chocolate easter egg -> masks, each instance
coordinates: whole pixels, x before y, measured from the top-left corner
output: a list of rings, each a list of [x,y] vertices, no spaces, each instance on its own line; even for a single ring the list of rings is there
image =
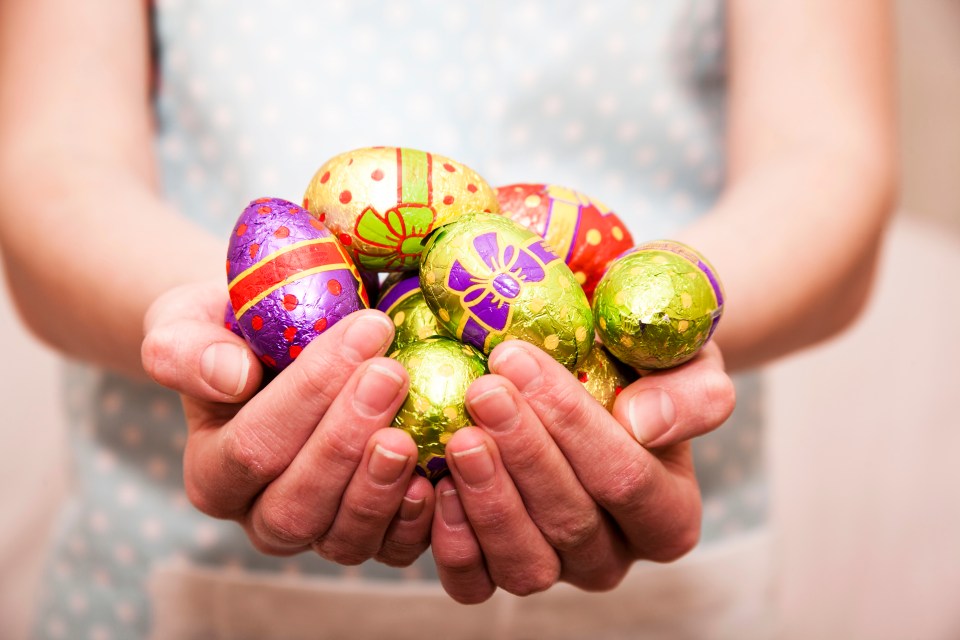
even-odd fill
[[[618,360],[639,369],[661,369],[678,365],[692,358],[711,336],[722,314],[724,302],[722,288],[715,271],[704,258],[691,248],[673,241],[658,241],[644,244],[616,259],[610,266],[595,290],[593,308],[597,324],[597,331],[603,343]]]
[[[497,200],[492,188],[473,170],[449,158],[409,148],[373,147],[355,150],[334,157],[321,166],[309,184],[304,197],[304,206],[325,223],[350,252],[359,268],[374,271],[401,271],[415,269],[423,249],[423,241],[434,229],[455,219],[467,211],[497,211]]]
[[[512,219],[543,237],[552,251],[566,262],[589,298],[610,261],[633,246],[631,234],[618,216],[602,203],[572,189],[553,184],[515,184],[499,187],[496,191],[501,214]]]
[[[420,265],[420,280],[425,300],[444,328],[460,340],[487,354],[498,344],[508,338],[518,338],[539,346],[569,369],[574,369],[586,356],[594,341],[593,319],[586,296],[568,267],[545,246],[545,241],[535,233],[502,216],[474,212],[467,215],[435,232],[429,239]]]
[[[390,355],[406,367],[410,380],[408,395],[393,421],[393,426],[401,428],[411,434],[419,449],[417,472],[433,480],[439,479],[447,470],[444,454],[446,443],[457,430],[473,423],[463,403],[467,389],[474,380],[487,372],[486,358],[473,348],[449,338],[438,337],[415,342]]]
[[[394,339],[389,352],[400,349],[414,342],[421,341],[436,335],[448,335],[438,322],[437,318],[427,305],[420,287],[418,272],[406,272],[391,275],[384,283],[384,290],[376,309],[384,312],[394,322],[395,328]]]
[[[624,388],[639,377],[636,372],[619,362],[600,344],[595,344],[587,356],[577,369],[573,372],[589,394],[608,410],[612,411],[616,398]]]
[[[349,313],[368,306],[368,299],[359,274],[350,257],[329,231],[303,208],[281,199],[262,198],[252,202],[241,214],[234,228],[228,247],[227,270],[230,301],[240,328],[251,348],[266,365],[275,371],[288,366],[309,342]]]

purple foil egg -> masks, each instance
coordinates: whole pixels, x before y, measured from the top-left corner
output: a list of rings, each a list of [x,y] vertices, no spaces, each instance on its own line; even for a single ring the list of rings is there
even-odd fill
[[[274,198],[261,198],[250,203],[240,216],[235,226],[228,245],[227,272],[231,305],[241,331],[253,351],[269,368],[278,371],[288,366],[311,341],[346,315],[369,306],[366,289],[352,260],[332,234],[306,210],[288,201]]]

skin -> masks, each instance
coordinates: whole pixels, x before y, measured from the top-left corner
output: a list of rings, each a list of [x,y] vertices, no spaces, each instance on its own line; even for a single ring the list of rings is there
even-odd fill
[[[700,521],[699,491],[693,475],[689,441],[720,426],[734,408],[734,391],[727,372],[771,360],[834,335],[855,319],[866,299],[883,226],[896,195],[890,71],[891,29],[889,7],[874,0],[782,2],[739,0],[729,3],[729,176],[716,209],[679,238],[703,251],[724,278],[728,306],[714,341],[694,360],[673,370],[646,375],[621,393],[612,415],[606,414],[565,370],[530,345],[508,342],[491,353],[491,374],[473,383],[466,400],[478,427],[460,430],[447,446],[452,474],[435,488],[411,473],[416,452],[410,436],[387,427],[408,385],[403,367],[383,356],[393,328],[376,310],[354,314],[327,331],[258,394],[264,372],[241,340],[223,328],[222,241],[201,231],[164,203],[157,187],[148,92],[148,44],[142,3],[7,0],[0,4],[0,240],[14,298],[24,320],[41,339],[69,356],[154,380],[182,393],[189,427],[184,479],[191,502],[213,517],[236,519],[262,552],[283,555],[311,550],[345,565],[373,558],[402,567],[431,547],[445,590],[459,602],[482,602],[499,587],[518,595],[541,591],[562,580],[588,590],[611,589],[637,559],[671,561],[696,545]],[[130,215],[105,214],[104,194]],[[30,224],[23,224],[23,203],[29,203]],[[352,343],[351,330],[368,337]]]

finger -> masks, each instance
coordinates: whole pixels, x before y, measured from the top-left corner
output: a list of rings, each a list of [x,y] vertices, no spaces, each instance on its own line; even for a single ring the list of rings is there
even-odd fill
[[[413,466],[416,446],[408,434],[398,430],[388,438],[383,433],[374,445],[366,468],[361,463],[374,433],[389,426],[406,394],[407,378],[403,366],[394,359],[376,358],[365,363],[354,372],[321,421],[286,469],[262,491],[250,513],[249,524],[252,535],[273,548],[295,547],[318,540],[327,535],[340,512],[355,529],[352,538],[342,531],[336,540],[316,549],[330,559],[344,563],[356,563],[356,556],[366,553],[365,560],[378,549],[384,532],[397,511]],[[355,475],[361,475],[349,500],[345,493]]]
[[[393,323],[383,314],[376,311],[361,311],[352,314],[335,324],[307,346],[296,360],[248,402],[224,425],[221,405],[189,401],[184,402],[190,429],[185,455],[185,483],[189,498],[200,510],[216,517],[239,518],[243,516],[258,493],[284,471],[302,448],[358,366],[369,358],[383,354],[393,336]]]
[[[629,428],[638,441],[647,448],[669,446],[710,432],[727,420],[735,407],[735,390],[731,380],[724,370],[720,350],[711,342],[695,358],[676,368],[649,373],[624,389],[618,397],[614,406],[613,415],[621,424]]]
[[[260,386],[263,373],[257,358],[242,339],[224,326],[222,318],[226,297],[225,288],[208,283],[181,286],[169,291],[156,300],[144,318],[145,336],[141,346],[141,360],[145,371],[158,383],[190,397],[211,402],[239,403],[252,396]]]
[[[480,429],[466,428],[458,430],[446,445],[446,459],[456,486],[458,495],[474,533],[482,548],[488,572],[496,585],[515,595],[527,595],[547,589],[558,580],[560,572],[559,558],[531,518],[515,485],[501,462],[496,443]]]
[[[576,378],[543,351],[522,341],[510,341],[500,345],[491,353],[489,364],[492,371],[509,379],[534,411],[573,468],[585,489],[614,518],[636,554],[652,560],[674,560],[694,546],[699,534],[700,503],[691,463],[684,465],[685,456],[670,457],[669,467],[639,445],[635,439],[585,391]]]
[[[430,481],[420,475],[412,475],[410,479],[398,512],[396,516],[385,533],[383,543],[375,558],[379,561],[390,566],[405,567],[414,562],[430,546],[430,531],[433,518],[435,497],[433,486]]]
[[[385,428],[375,433],[368,441],[366,449],[357,469],[345,490],[338,510],[332,524],[323,536],[314,543],[314,547],[323,557],[344,565],[354,565],[375,556],[382,546],[387,528],[398,514],[417,459],[417,447],[409,434],[399,429]]]
[[[525,508],[544,537],[559,554],[562,564],[561,579],[584,589],[606,590],[614,587],[622,578],[630,560],[619,535],[597,504],[581,484],[574,471],[535,413],[508,379],[495,375],[487,375],[475,381],[468,390],[466,401],[471,414],[475,420],[495,442],[504,466],[522,497]]]
[[[431,533],[431,546],[441,584],[446,592],[455,600],[463,604],[476,604],[489,599],[497,589],[486,569],[480,544],[472,530],[452,479],[447,477],[440,480],[436,487],[435,511]]]

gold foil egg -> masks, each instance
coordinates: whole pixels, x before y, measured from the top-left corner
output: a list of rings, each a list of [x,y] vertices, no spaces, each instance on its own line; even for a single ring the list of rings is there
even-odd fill
[[[457,430],[472,423],[464,402],[466,391],[472,382],[487,372],[487,359],[472,347],[446,337],[436,337],[423,341],[415,342],[389,355],[405,366],[410,379],[408,395],[393,421],[393,426],[404,429],[414,438],[419,450],[417,472],[435,481],[447,472],[444,454],[446,443]]]
[[[588,393],[609,411],[612,411],[616,399],[622,390],[639,377],[636,372],[616,360],[601,344],[597,343],[574,373]]]
[[[522,339],[541,348],[570,370],[576,368],[589,352],[594,340],[593,317],[585,294],[567,265],[546,248],[544,240],[535,233],[502,216],[473,212],[439,229],[428,240],[420,265],[420,283],[426,302],[448,332],[486,354],[502,341],[513,338]]]
[[[436,228],[456,219],[468,211],[499,211],[496,196],[489,184],[469,167],[443,156],[413,149],[393,147],[369,147],[355,150],[335,156],[320,167],[306,189],[303,206],[324,223],[348,250],[360,269],[384,272],[416,269],[425,239]]]

